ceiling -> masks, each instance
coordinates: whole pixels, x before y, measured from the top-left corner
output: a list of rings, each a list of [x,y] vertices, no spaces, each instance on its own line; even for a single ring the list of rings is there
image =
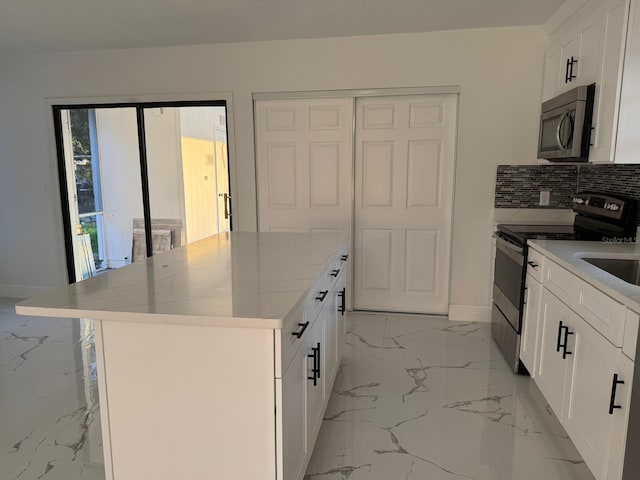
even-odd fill
[[[442,30],[543,24],[564,0],[101,0],[0,0],[0,52],[45,52],[187,45],[235,42],[435,31]]]

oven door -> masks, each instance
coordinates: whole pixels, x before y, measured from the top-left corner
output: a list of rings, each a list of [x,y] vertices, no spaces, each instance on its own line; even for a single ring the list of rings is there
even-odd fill
[[[495,234],[496,244],[496,249],[494,273],[493,298],[494,303],[499,309],[517,334],[521,332],[521,320],[520,309],[522,304],[524,287],[524,247],[512,243]]]

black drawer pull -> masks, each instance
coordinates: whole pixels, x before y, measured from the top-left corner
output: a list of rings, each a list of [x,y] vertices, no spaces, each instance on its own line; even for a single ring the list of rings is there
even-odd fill
[[[537,268],[539,266],[536,262],[532,261],[527,261],[527,264],[531,266],[533,268]]]
[[[340,260],[344,262],[347,261],[347,260],[349,256],[347,253],[346,255],[342,255],[340,258]]]
[[[339,306],[339,310],[341,314],[343,317],[346,310],[346,299],[345,288],[343,288],[338,294],[338,295],[341,299],[340,305]]]
[[[302,328],[296,332],[297,331],[292,332],[292,335],[297,337],[298,339],[301,338],[306,329],[309,325],[310,322],[308,321],[304,323],[298,323],[298,326]]]
[[[313,381],[313,385],[317,387],[317,381],[320,377],[320,343],[318,343],[316,347],[312,347],[312,354],[308,354],[308,358],[312,358],[313,360],[312,376],[308,376],[307,379]]]
[[[326,297],[328,293],[328,290],[324,290],[324,291],[319,292],[318,296],[315,297],[315,300],[322,302]]]
[[[337,277],[339,275],[340,271],[340,269],[335,269],[337,270],[332,270],[330,274],[330,276],[335,277]]]
[[[619,409],[623,407],[620,405],[615,405],[615,401],[617,386],[619,384],[623,384],[626,382],[619,380],[618,379],[618,374],[614,374],[613,377],[610,402],[609,409],[609,414],[613,415],[614,409]]]

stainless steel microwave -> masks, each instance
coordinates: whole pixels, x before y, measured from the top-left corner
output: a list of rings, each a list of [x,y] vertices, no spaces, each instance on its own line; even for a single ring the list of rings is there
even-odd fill
[[[554,161],[573,162],[588,161],[595,90],[595,84],[577,87],[543,103],[541,112],[538,148],[538,158]]]

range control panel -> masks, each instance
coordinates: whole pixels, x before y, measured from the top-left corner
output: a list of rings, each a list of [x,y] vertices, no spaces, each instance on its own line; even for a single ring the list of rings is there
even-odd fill
[[[621,219],[625,212],[628,203],[626,200],[598,193],[577,193],[572,199],[573,209],[575,212],[597,217],[599,216],[617,220]]]

